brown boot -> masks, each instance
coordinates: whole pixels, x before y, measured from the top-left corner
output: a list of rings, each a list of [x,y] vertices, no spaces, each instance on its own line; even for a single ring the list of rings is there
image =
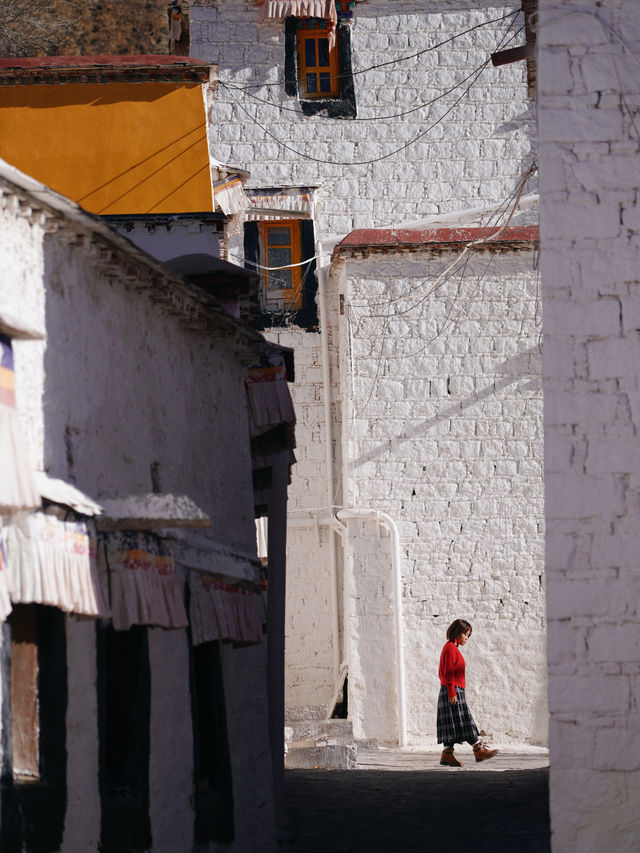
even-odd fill
[[[481,742],[473,746],[473,750],[475,755],[476,762],[479,762],[490,759],[495,756],[499,751],[496,749],[491,750],[486,747],[486,745]]]
[[[462,766],[462,762],[459,761],[455,756],[453,747],[448,747],[443,750],[440,761],[440,764],[446,766],[458,767]]]

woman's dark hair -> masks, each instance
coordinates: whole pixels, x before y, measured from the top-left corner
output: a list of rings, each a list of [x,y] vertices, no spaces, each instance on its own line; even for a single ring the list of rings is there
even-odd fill
[[[463,619],[456,619],[451,624],[447,630],[446,634],[447,640],[454,642],[457,637],[466,634],[472,635],[472,627],[470,623]]]

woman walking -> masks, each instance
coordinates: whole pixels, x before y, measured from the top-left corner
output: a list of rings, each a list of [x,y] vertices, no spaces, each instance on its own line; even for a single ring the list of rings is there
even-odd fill
[[[472,627],[466,620],[456,619],[447,630],[447,642],[441,652],[439,671],[441,687],[438,699],[437,712],[437,734],[438,742],[443,744],[443,750],[440,761],[441,765],[458,767],[463,764],[454,755],[454,744],[466,742],[472,746],[476,762],[488,760],[497,754],[498,749],[490,750],[481,742],[476,724],[467,705],[465,695],[465,662],[459,647],[465,645],[472,633]]]

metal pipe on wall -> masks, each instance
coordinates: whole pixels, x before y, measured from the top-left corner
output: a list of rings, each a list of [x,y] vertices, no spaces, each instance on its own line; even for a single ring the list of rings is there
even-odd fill
[[[397,526],[393,518],[385,512],[371,508],[346,508],[338,511],[335,516],[342,521],[352,519],[361,520],[372,519],[377,521],[389,531],[392,542],[392,569],[394,584],[394,607],[396,650],[397,692],[398,738],[399,745],[404,748],[407,744],[406,705],[406,676],[404,656],[404,632],[402,602],[402,588],[399,535]],[[347,614],[345,610],[345,646],[347,643]],[[345,554],[345,566],[348,565],[349,554]],[[345,590],[347,586],[347,581],[345,577]],[[348,541],[345,548],[348,550]]]
[[[317,245],[318,263],[318,298],[320,318],[320,328],[324,398],[326,483],[327,513],[332,516],[335,501],[333,467],[333,435],[331,405],[330,360],[328,334],[327,275],[326,268],[323,263],[322,245],[319,241]],[[335,683],[339,676],[341,659],[339,625],[339,597],[335,534],[334,530],[330,525],[328,533],[329,562],[331,585],[333,652],[332,657]]]

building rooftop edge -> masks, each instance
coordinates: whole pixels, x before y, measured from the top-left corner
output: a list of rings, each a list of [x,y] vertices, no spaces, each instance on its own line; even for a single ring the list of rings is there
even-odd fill
[[[17,57],[0,57],[0,69],[15,68],[19,69],[40,68],[73,68],[91,66],[122,67],[126,66],[139,67],[193,66],[209,67],[212,63],[185,56],[177,56],[173,54],[146,54],[134,55],[75,55],[53,56]]]
[[[0,158],[0,182],[10,191],[24,194],[36,210],[46,208],[54,215],[62,216],[69,224],[92,234],[125,256],[147,268],[150,274],[156,277],[155,285],[156,289],[164,285],[170,296],[172,289],[182,294],[184,298],[200,304],[204,313],[222,334],[230,334],[233,339],[232,348],[241,347],[255,354],[279,347],[269,341],[259,332],[244,322],[236,319],[226,312],[215,298],[189,283],[182,277],[120,235],[98,216],[86,211],[75,202],[60,194]],[[192,323],[199,327],[195,316]],[[188,312],[186,322],[190,324]],[[239,268],[243,273],[245,268]]]
[[[215,64],[190,57],[161,54],[142,55],[47,56],[15,58],[0,58],[0,83],[14,82],[45,82],[62,83],[69,82],[69,77],[82,82],[110,82],[131,77],[138,79],[166,79],[195,80],[199,82],[211,82],[216,78],[217,68]]]
[[[434,245],[468,243],[478,240],[503,244],[507,243],[536,242],[539,238],[538,225],[527,225],[525,226],[486,227],[401,228],[357,229],[349,233],[335,248],[336,253],[346,253],[352,250],[372,249],[416,248]]]

